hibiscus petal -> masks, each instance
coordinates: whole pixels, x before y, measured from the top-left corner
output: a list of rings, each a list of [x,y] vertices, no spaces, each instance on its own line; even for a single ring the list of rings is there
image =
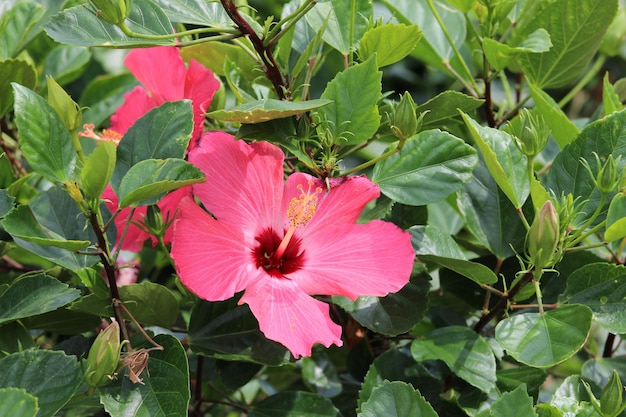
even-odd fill
[[[158,102],[162,103],[166,101],[175,101],[183,99],[186,68],[180,54],[179,50],[175,47],[162,46],[160,47],[134,49],[127,55],[124,62],[126,66],[130,71]]]
[[[361,295],[383,296],[401,289],[409,280],[415,256],[410,240],[410,235],[391,223],[377,220],[366,224],[338,225],[318,229],[317,233],[308,236],[303,242],[304,257],[305,261],[302,268],[288,276],[298,284],[307,294],[341,295],[354,299]]]
[[[255,274],[257,269],[250,249],[245,246],[240,235],[235,233],[223,223],[217,221],[204,211],[189,197],[185,197],[180,204],[177,219],[174,225],[174,233],[171,251],[178,275],[185,286],[201,298],[211,301],[219,301],[229,299],[237,292],[243,290]]]
[[[309,296],[297,286],[295,282],[287,279],[271,277],[263,273],[260,279],[254,280],[246,290],[240,301],[249,305],[252,312],[258,320],[260,329],[268,339],[279,342],[289,349],[295,358],[302,356],[310,356],[313,344],[319,343],[328,347],[332,344],[342,346],[341,327],[330,319],[328,305]]]
[[[138,86],[124,96],[124,102],[115,112],[111,117],[111,129],[123,135],[136,121],[150,110],[157,106],[158,102],[154,98],[149,96],[143,87]]]
[[[174,191],[166,195],[158,204],[160,210],[162,215],[163,222],[175,219],[177,209],[179,204],[184,197],[192,197],[192,186],[187,186]],[[172,241],[174,228],[171,224],[170,226],[166,231],[164,237],[164,242],[167,244]]]
[[[202,133],[205,115],[204,116],[212,101],[214,94],[220,87],[220,82],[215,78],[214,73],[193,59],[191,60],[187,70],[184,88],[184,97],[192,100],[194,119],[194,131],[190,147],[194,146],[197,139]]]
[[[283,187],[283,154],[278,147],[266,142],[259,142],[249,145],[242,141],[235,141],[233,137],[222,132],[208,132],[203,135],[199,146],[190,151],[189,160],[204,172],[209,181],[193,186],[194,193],[218,220],[245,233],[247,239],[254,239],[263,229],[270,228],[282,232],[282,218],[280,212]]]

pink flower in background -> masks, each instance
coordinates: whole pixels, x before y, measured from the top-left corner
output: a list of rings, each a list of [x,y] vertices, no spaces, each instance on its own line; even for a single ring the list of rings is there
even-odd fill
[[[390,223],[377,220],[364,224],[354,224],[365,205],[379,196],[379,188],[364,176],[332,179],[330,192],[321,181],[302,172],[290,175],[285,184],[283,174],[283,154],[279,148],[266,142],[247,144],[223,133],[211,132],[203,135],[198,147],[189,152],[189,160],[204,172],[209,180],[205,183],[193,186],[194,193],[213,217],[188,198],[182,199],[175,227],[171,253],[179,276],[184,285],[200,297],[210,301],[224,300],[245,289],[239,303],[247,303],[266,337],[285,345],[295,357],[308,356],[314,343],[341,345],[341,327],[329,319],[329,305],[318,300],[312,295],[341,295],[354,299],[361,295],[382,296],[399,290],[408,282],[415,257],[409,234]]]
[[[176,101],[184,99],[191,99],[194,118],[194,128],[190,148],[194,146],[202,131],[204,120],[204,115],[211,103],[213,96],[221,85],[213,73],[195,60],[191,60],[188,67],[186,67],[176,47],[163,46],[143,49],[134,49],[125,57],[125,65],[144,87],[138,86],[126,94],[124,104],[120,106],[111,118],[111,129],[123,134],[142,116],[150,110],[168,101]]]

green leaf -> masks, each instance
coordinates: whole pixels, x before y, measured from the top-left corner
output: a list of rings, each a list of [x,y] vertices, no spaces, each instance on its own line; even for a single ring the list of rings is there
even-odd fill
[[[577,219],[581,224],[593,214],[600,202],[600,193],[596,188],[589,173],[580,162],[580,158],[586,158],[592,172],[597,172],[598,168],[593,153],[597,153],[603,162],[611,153],[616,157],[620,155],[626,155],[626,109],[612,114],[590,124],[585,127],[574,141],[555,157],[551,168],[546,177],[546,184],[548,189],[557,196],[571,194],[581,202],[580,215]],[[608,196],[607,207],[612,196]],[[602,214],[596,221],[602,221]],[[602,213],[607,209],[603,206]],[[620,165],[624,164],[623,160]]]
[[[615,370],[621,375],[626,375],[626,362],[624,356],[616,356],[614,357],[606,357],[608,358],[599,357],[585,361],[582,367],[581,375],[585,380],[594,382],[599,386],[603,386],[607,383],[613,372]]]
[[[290,392],[289,391],[280,392],[253,404],[248,413],[248,417],[340,417],[341,413],[336,409],[330,400],[319,395],[312,393],[301,391]]]
[[[219,2],[206,2],[202,0],[154,0],[167,15],[171,21],[176,22],[186,23],[212,27],[220,27],[225,28],[232,27],[233,23],[228,16],[222,6]]]
[[[563,148],[574,140],[578,136],[579,132],[578,128],[567,116],[560,108],[556,102],[546,93],[531,83],[529,83],[529,90],[536,106],[532,113],[542,115],[546,123],[551,130],[553,136],[560,148]]]
[[[391,23],[375,27],[366,31],[359,43],[358,50],[359,56],[363,62],[376,53],[377,64],[379,68],[398,62],[410,54],[415,48],[417,44],[422,37],[422,34],[417,25],[394,24]]]
[[[161,334],[154,337],[154,341],[161,345],[165,349],[151,351],[148,366],[149,376],[146,370],[140,375],[145,385],[132,383],[127,376],[127,369],[120,373],[117,380],[112,384],[99,388],[100,400],[107,412],[114,417],[125,416],[148,416],[152,417],[187,416],[190,394],[188,360],[183,347],[178,339],[170,335]],[[148,348],[153,346],[146,343],[141,347]]]
[[[117,192],[123,178],[132,166],[144,160],[153,159],[184,158],[193,128],[193,115],[190,100],[183,100],[175,102],[167,102],[160,106],[151,110],[139,119],[128,130],[120,142],[117,149],[117,159],[114,173],[111,182],[113,189]]]
[[[89,4],[83,4],[65,9],[51,17],[50,21],[44,25],[44,29],[49,36],[59,43],[86,46],[122,47],[129,48],[140,46],[157,45],[175,45],[175,37],[164,39],[147,39],[130,37],[124,34],[119,27],[109,24],[97,17],[96,10]],[[125,22],[130,30],[136,33],[159,36],[173,34],[174,31],[167,15],[151,0],[134,0],[131,12]]]
[[[19,352],[28,349],[37,347],[31,334],[23,324],[19,321],[11,321],[0,326],[0,358],[8,355],[12,353]],[[0,287],[0,293],[2,293],[2,289]]]
[[[583,347],[591,329],[592,313],[588,307],[581,305],[568,305],[542,313],[522,313],[503,320],[496,327],[495,338],[508,354],[520,362],[535,367],[544,368],[556,365],[571,357]]]
[[[342,385],[336,368],[324,350],[315,349],[311,357],[303,357],[300,362],[302,370],[302,376],[306,385],[320,395],[326,398],[331,398],[336,396],[342,392]]]
[[[419,362],[429,360],[441,360],[460,378],[487,394],[496,387],[496,364],[494,354],[488,343],[479,335],[467,327],[455,326],[449,326],[435,330],[423,338],[414,340],[411,345],[411,352],[415,360]]]
[[[606,230],[604,236],[604,240],[607,242],[611,242],[626,237],[626,195],[618,192],[612,200],[609,206],[607,217]]]
[[[34,396],[29,394],[26,390],[18,388],[2,388],[0,391],[0,415],[5,416],[35,417],[39,409],[37,403],[37,398]]]
[[[498,417],[537,417],[533,407],[533,400],[526,392],[526,386],[523,384],[519,386],[513,391],[504,393],[492,403],[490,404],[488,409],[484,410],[476,415],[476,417],[487,417],[491,416]]]
[[[603,95],[602,93],[603,100],[604,114],[608,115],[618,111],[622,110],[624,107],[613,85],[610,84],[609,78],[609,74],[610,73],[606,72],[603,81]]]
[[[491,284],[497,282],[497,277],[491,269],[481,264],[469,261],[455,241],[447,234],[445,234],[433,226],[414,226],[409,229],[412,244],[418,258],[424,261],[431,261],[456,272],[472,280],[480,285],[487,284]]]
[[[547,372],[542,369],[521,365],[514,368],[505,368],[496,370],[497,382],[497,387],[502,391],[512,391],[522,384],[526,384],[529,394],[534,396],[538,395],[540,387],[543,385],[547,378]]]
[[[85,159],[84,165],[81,171],[81,189],[85,197],[89,199],[99,198],[111,179],[115,167],[116,153],[116,147],[113,142],[101,141],[97,145],[93,152]]]
[[[530,193],[530,186],[526,156],[521,152],[510,135],[503,131],[482,126],[465,114],[461,114],[471,135],[481,152],[486,165],[497,184],[517,209],[521,208]]]
[[[358,43],[369,26],[369,20],[373,15],[373,8],[372,3],[366,0],[330,0],[330,1],[317,3],[314,8],[305,15],[305,19],[316,31],[326,24],[326,28],[323,35],[323,40],[344,55],[348,55]],[[324,22],[328,19],[328,23]]]
[[[78,78],[85,70],[91,59],[92,55],[89,49],[72,45],[60,45],[52,49],[46,57],[44,68],[45,74],[51,76],[57,81],[59,85],[65,85]]]
[[[13,205],[15,201],[15,197],[11,196],[6,189],[0,189],[0,219],[6,215],[12,208],[13,210]]]
[[[524,53],[519,55],[517,60],[526,76],[540,88],[554,88],[566,86],[575,80],[585,69],[587,65],[600,46],[604,34],[617,12],[618,0],[555,0],[534,15],[532,19],[528,19],[528,23],[520,28],[514,37],[525,37],[541,28],[548,30],[553,46],[549,51],[540,54],[534,53]]]
[[[264,99],[247,102],[229,109],[216,110],[207,114],[208,117],[222,121],[245,123],[253,124],[302,114],[329,104],[330,100],[319,99],[300,102],[294,102],[272,99]]]
[[[508,63],[517,55],[522,52],[537,53],[548,51],[552,45],[550,41],[550,35],[543,29],[538,29],[531,34],[521,43],[517,46],[510,46],[499,42],[493,39],[487,38],[483,38],[483,48],[486,58],[495,70],[500,71],[505,68]]]
[[[470,113],[483,105],[484,101],[456,91],[448,90],[441,93],[429,100],[425,103],[417,107],[416,112],[418,115],[425,114],[423,119],[422,130],[448,126],[453,123],[463,124],[459,111],[466,113]]]
[[[12,354],[0,359],[0,388],[20,388],[37,398],[39,409],[36,417],[51,417],[71,399],[83,382],[83,375],[76,357],[66,355],[60,351],[30,349],[25,351]]]
[[[43,246],[53,246],[72,251],[77,251],[85,248],[92,242],[89,240],[71,240],[65,239],[62,235],[40,223],[36,216],[28,205],[21,205],[9,212],[4,218],[2,222],[5,231],[15,238]]]
[[[0,323],[6,322],[40,314],[54,310],[67,304],[76,299],[80,296],[80,291],[70,288],[56,279],[42,273],[35,275],[28,275],[17,280],[9,286],[9,288],[0,295]]]
[[[74,335],[92,331],[102,324],[102,317],[97,315],[83,313],[71,310],[67,306],[53,311],[34,316],[31,316],[20,320],[27,329],[36,330],[43,330],[56,333],[63,335]]]
[[[63,183],[73,179],[77,160],[77,155],[70,135],[63,122],[55,111],[45,100],[30,89],[14,83],[16,123],[20,134],[20,145],[26,159],[36,172],[53,181]]]
[[[472,176],[472,172],[477,162],[476,151],[462,140],[448,133],[435,129],[421,132],[407,140],[400,152],[376,164],[371,179],[379,185],[383,194],[401,203],[409,205],[425,205],[443,199],[461,188]]]
[[[227,75],[225,67],[227,61],[232,62],[236,67],[240,69],[243,76],[249,81],[253,81],[257,76],[256,72],[257,64],[243,48],[229,44],[218,42],[205,42],[198,44],[188,46],[181,48],[181,55],[185,61],[189,61],[193,59],[213,71],[216,75],[223,76]]]
[[[278,365],[288,360],[290,356],[286,349],[278,343],[267,339],[259,330],[257,321],[246,305],[239,306],[235,299],[222,302],[210,302],[200,301],[195,304],[191,312],[188,339],[191,350],[198,354],[229,360],[238,360],[271,365]]]
[[[129,91],[137,82],[136,78],[129,73],[109,76],[107,75],[100,76],[90,80],[80,96],[79,104],[82,109],[82,115],[83,123],[90,123],[99,126],[123,104],[124,100],[124,94]]]
[[[626,270],[624,266],[605,263],[594,263],[579,268],[567,278],[567,286],[559,301],[571,304],[583,304],[591,309],[594,319],[610,332],[621,334],[626,332],[626,312],[623,307],[626,294]]]
[[[0,33],[2,33],[2,37],[0,37],[0,61],[9,58],[16,56],[19,51],[25,46],[32,34],[34,28],[44,15],[46,10],[43,6],[34,2],[26,1],[20,1],[2,15],[0,19]]]
[[[385,380],[382,385],[373,390],[372,394],[366,402],[362,404],[361,411],[357,417],[377,417],[381,416],[392,417],[437,417],[437,414],[429,403],[410,385],[406,383],[398,381],[390,382]]]
[[[341,307],[363,326],[378,333],[393,336],[407,332],[416,324],[423,319],[427,309],[427,296],[430,286],[430,277],[425,273],[413,275],[410,282],[399,291],[388,295],[384,297],[362,296],[353,301],[346,297],[333,296],[333,302]]]
[[[0,117],[2,116],[12,108],[14,100],[13,90],[11,86],[12,81],[31,89],[35,87],[37,80],[37,75],[36,70],[32,64],[22,60],[7,59],[0,62]]]
[[[119,198],[119,207],[136,206],[154,204],[166,193],[182,187],[206,181],[204,175],[200,169],[182,159],[169,158],[164,160],[150,159],[141,161],[131,167],[122,179],[118,190]]]
[[[328,131],[336,143],[348,145],[360,143],[371,138],[378,129],[380,117],[378,112],[377,103],[382,96],[381,89],[382,74],[377,68],[376,57],[374,56],[364,62],[353,66],[339,73],[326,87],[320,98],[333,102],[319,109],[318,114],[321,119],[321,128]],[[320,5],[325,3],[318,3],[316,7]]]

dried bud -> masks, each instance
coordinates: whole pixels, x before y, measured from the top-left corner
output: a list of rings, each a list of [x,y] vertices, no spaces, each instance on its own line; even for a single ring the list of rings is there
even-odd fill
[[[414,135],[420,127],[416,113],[416,106],[414,100],[408,92],[405,92],[402,96],[400,101],[395,110],[394,122],[392,128],[394,135],[401,139],[405,139]]]
[[[537,269],[541,269],[553,266],[557,257],[555,256],[560,238],[559,216],[552,202],[549,199],[543,206],[537,214],[527,234],[527,249],[531,264]]]
[[[600,400],[600,410],[603,417],[616,417],[623,411],[625,406],[622,403],[622,392],[624,387],[616,370],[614,370],[612,375],[603,389]]]
[[[96,13],[98,17],[110,24],[117,25],[123,22],[128,16],[132,8],[132,0],[90,0],[97,10]]]
[[[99,333],[89,351],[87,361],[87,368],[84,374],[87,382],[92,387],[104,385],[109,381],[114,374],[118,366],[122,344],[120,342],[120,331],[118,322],[113,322],[106,328]]]
[[[131,382],[135,384],[139,383],[145,385],[142,379],[140,376],[145,368],[149,377],[149,372],[147,369],[148,364],[149,356],[148,350],[144,349],[140,349],[131,353],[130,353],[125,357],[123,362],[123,366],[127,366],[129,370],[129,378]]]
[[[541,115],[533,115],[528,109],[523,109],[518,116],[505,126],[504,130],[514,138],[515,143],[522,153],[532,158],[541,152],[545,147],[548,141],[550,134],[550,130]]]

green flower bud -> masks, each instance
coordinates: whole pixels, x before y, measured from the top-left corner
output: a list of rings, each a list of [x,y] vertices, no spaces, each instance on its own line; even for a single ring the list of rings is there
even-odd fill
[[[80,108],[77,103],[73,101],[71,97],[66,92],[52,77],[47,77],[48,102],[57,112],[67,129],[71,132],[75,131],[81,126],[82,118]]]
[[[537,269],[541,269],[553,266],[556,260],[556,254],[560,238],[559,216],[552,202],[548,199],[544,204],[536,216],[527,234],[527,249],[531,264]]]
[[[603,165],[599,157],[594,151],[594,156],[596,160],[596,166],[599,167],[597,174],[595,174],[586,160],[581,158],[581,162],[588,171],[593,179],[595,185],[600,192],[607,194],[615,190],[620,184],[622,180],[622,173],[618,171],[617,167],[621,159],[621,155],[614,159],[611,153]]]
[[[522,153],[529,157],[533,157],[540,153],[545,147],[548,141],[550,134],[550,130],[541,115],[533,115],[528,109],[523,109],[518,116],[505,126],[503,130],[513,136],[515,143]]]
[[[84,373],[86,381],[91,387],[102,386],[109,382],[117,369],[120,361],[120,354],[122,345],[120,342],[120,331],[118,322],[113,322],[105,329],[99,333],[89,351],[87,359],[87,368]]]
[[[128,16],[132,8],[132,0],[90,0],[96,9],[97,16],[108,23],[115,25],[122,23]]]
[[[612,375],[607,383],[603,388],[600,400],[600,410],[603,417],[615,417],[620,414],[624,409],[622,395],[624,388],[617,372],[614,370]]]
[[[405,92],[402,96],[400,101],[395,110],[394,122],[392,128],[394,135],[401,139],[405,139],[414,135],[417,131],[419,127],[418,120],[416,113],[416,105],[413,99],[409,93]]]

